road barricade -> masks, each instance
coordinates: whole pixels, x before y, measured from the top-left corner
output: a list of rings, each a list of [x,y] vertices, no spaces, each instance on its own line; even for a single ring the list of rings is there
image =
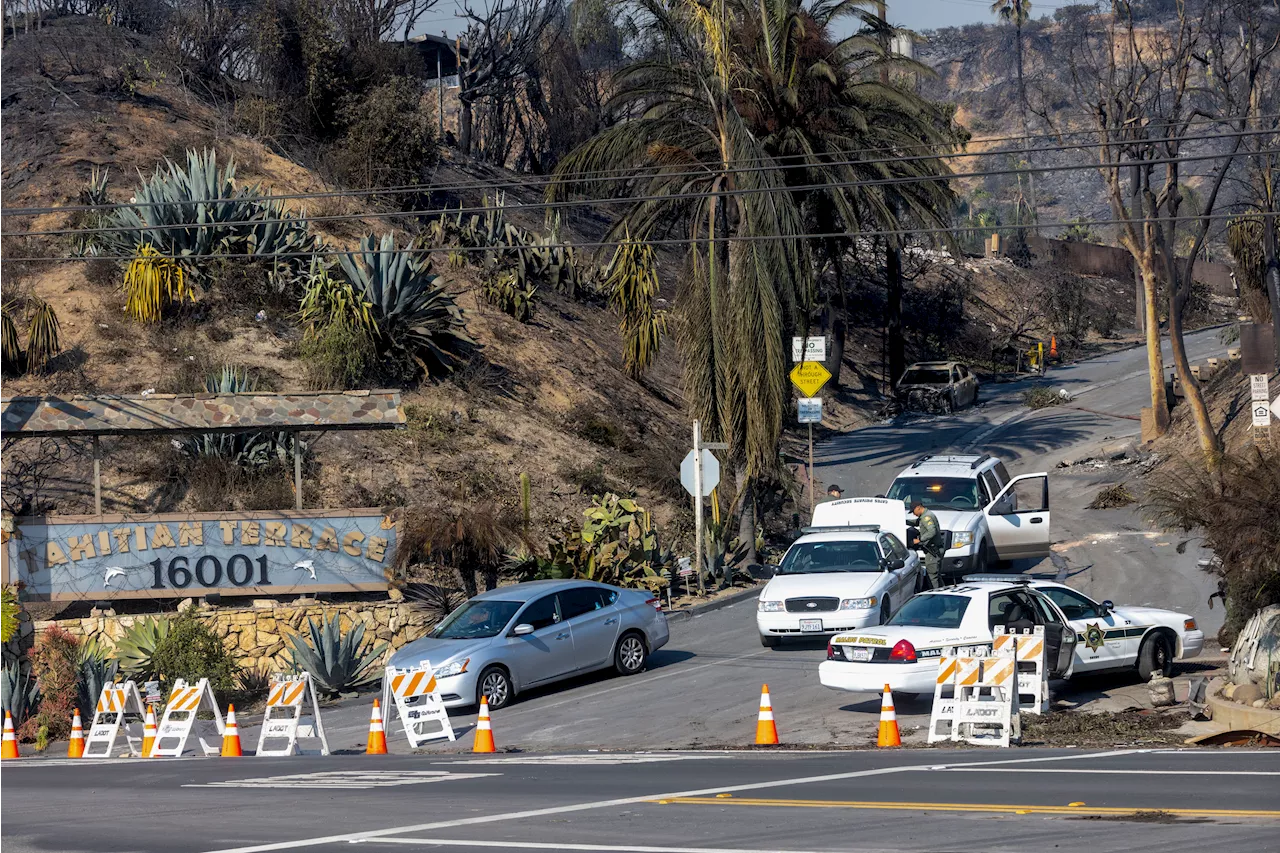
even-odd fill
[[[216,737],[213,743],[208,742],[202,734],[196,735],[204,755],[221,755],[224,730],[223,718],[218,704],[207,679],[202,678],[194,686],[181,679],[176,681],[163,712],[151,757],[178,757],[183,754],[188,739],[198,722],[207,728],[211,722],[216,729]],[[212,720],[197,720],[201,709],[211,714]]]
[[[307,754],[329,755],[329,751],[313,682],[308,671],[297,676],[277,674],[271,684],[256,752],[257,756],[287,756]],[[299,739],[318,740],[320,749],[303,749],[299,744]]]
[[[993,652],[1000,653],[1008,646],[1013,646],[1017,664],[1017,687],[1019,711],[1023,714],[1041,715],[1049,713],[1049,693],[1044,626],[1009,631],[1003,626],[996,626],[993,641]]]
[[[983,648],[943,647],[928,735],[928,743],[944,741],[964,742],[976,745],[1009,746],[1011,741],[1020,737],[1021,729],[1016,694],[1016,659],[1011,645],[997,653]]]
[[[442,738],[452,741],[456,740],[448,715],[438,691],[434,671],[429,661],[423,661],[419,667],[402,669],[387,666],[383,684],[383,707],[387,709],[387,724],[390,729],[392,707],[399,717],[411,747],[416,748],[424,743]]]
[[[104,686],[98,699],[85,744],[83,758],[109,758],[113,756],[117,737],[123,727],[127,745],[132,756],[141,757],[142,736],[136,739],[129,735],[127,715],[136,715],[140,724],[146,714],[136,683],[131,680],[121,683],[112,683]]]
[[[982,659],[990,653],[986,646],[964,646],[960,647],[943,647],[939,662],[928,736],[929,743],[957,740],[955,727],[958,689],[961,684],[974,684],[980,680]]]

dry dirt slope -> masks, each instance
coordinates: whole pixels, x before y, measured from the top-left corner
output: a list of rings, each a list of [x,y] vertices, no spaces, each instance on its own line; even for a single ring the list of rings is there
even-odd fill
[[[643,385],[623,374],[615,321],[602,307],[545,294],[532,324],[521,325],[477,298],[470,274],[446,272],[480,348],[475,358],[451,380],[404,389],[411,429],[403,433],[329,434],[316,444],[312,505],[341,506],[432,501],[466,503],[490,498],[514,505],[522,470],[533,478],[535,525],[547,527],[588,501],[579,491],[600,478],[591,467],[603,466],[608,481],[654,505],[659,521],[678,527],[678,494],[670,483],[684,434],[675,355],[670,345]],[[92,167],[110,168],[110,197],[125,201],[142,173],[192,147],[212,146],[237,158],[239,179],[281,194],[327,189],[319,177],[245,136],[228,131],[226,118],[174,81],[177,75],[142,60],[151,54],[140,37],[86,20],[65,20],[7,43],[3,55],[3,201],[5,208],[73,204]],[[126,393],[193,390],[204,370],[225,363],[245,365],[269,388],[292,391],[305,387],[303,366],[296,357],[299,333],[288,313],[272,312],[265,322],[254,321],[258,306],[220,292],[216,278],[203,282],[211,295],[207,305],[151,329],[123,317],[118,264],[44,261],[3,265],[3,296],[20,304],[31,293],[52,303],[61,318],[66,353],[50,375],[5,378],[5,396],[59,392]],[[184,486],[167,442],[106,441],[105,502],[108,511],[191,509],[206,499]],[[85,511],[90,505],[86,460],[73,460],[45,496],[58,512]],[[4,255],[67,255],[68,244],[7,238]],[[5,231],[66,225],[68,216],[57,214],[26,221],[5,219]],[[347,245],[362,229],[357,225],[327,238]],[[131,95],[120,78],[142,75]]]

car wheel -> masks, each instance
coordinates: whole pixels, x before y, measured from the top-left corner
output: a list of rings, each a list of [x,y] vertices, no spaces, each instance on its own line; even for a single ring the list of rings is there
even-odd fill
[[[880,612],[880,619],[879,624],[883,625],[887,623],[892,614],[891,603],[888,597],[883,600]]]
[[[947,413],[952,414],[957,410],[956,398],[954,392],[953,392],[947,396],[946,409]]]
[[[761,645],[767,648],[778,648],[781,644],[782,638],[777,636],[767,635],[760,635],[760,639]]]
[[[491,666],[483,670],[478,681],[477,694],[477,705],[481,696],[486,697],[489,710],[497,710],[509,705],[514,698],[514,689],[507,671],[499,666]]]
[[[615,668],[619,674],[626,676],[636,674],[644,670],[647,662],[648,652],[643,638],[640,634],[632,632],[624,635],[619,642],[615,651],[614,660]]]
[[[980,543],[974,565],[974,574],[985,574],[988,570],[988,564],[989,558],[987,545],[985,540]]]
[[[1137,663],[1137,671],[1142,681],[1149,681],[1154,674],[1158,673],[1166,677],[1171,676],[1173,669],[1173,649],[1168,637],[1162,633],[1149,634],[1143,642],[1139,652]]]

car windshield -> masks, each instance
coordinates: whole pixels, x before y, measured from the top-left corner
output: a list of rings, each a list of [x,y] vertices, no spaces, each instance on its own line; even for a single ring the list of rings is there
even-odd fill
[[[952,478],[904,477],[894,481],[887,495],[889,498],[901,500],[909,507],[915,500],[919,500],[925,507],[952,510],[971,510],[981,507],[978,495],[977,479]]]
[[[900,383],[904,385],[946,385],[950,383],[950,375],[947,369],[911,369],[905,373]]]
[[[442,622],[429,636],[440,639],[476,639],[496,636],[512,619],[524,602],[514,601],[489,600],[472,600],[461,606]]]
[[[953,629],[959,628],[970,598],[964,596],[941,594],[916,595],[908,600],[896,614],[885,624],[893,626],[908,626]]]
[[[830,542],[812,542],[796,544],[789,549],[777,571],[779,575],[794,574],[881,571],[880,557],[876,544],[870,541],[834,541]]]

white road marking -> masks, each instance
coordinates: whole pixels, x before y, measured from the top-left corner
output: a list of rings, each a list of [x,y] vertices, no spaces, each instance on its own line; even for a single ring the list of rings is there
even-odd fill
[[[120,765],[145,762],[158,767],[160,763],[153,759],[138,757],[124,757],[119,758],[85,759],[60,758],[54,759],[32,758],[28,760],[17,760],[5,765],[6,770],[24,767],[31,768],[66,767],[71,766],[81,768]],[[201,756],[187,756],[185,757],[166,757],[163,762],[203,760]]]
[[[501,775],[492,773],[453,773],[446,771],[355,770],[351,771],[332,771],[230,780],[206,783],[192,783],[181,786],[191,788],[261,788],[364,789],[462,780]]]
[[[940,768],[930,768],[948,772],[1032,773],[1073,774],[1085,774],[1089,775],[1104,774],[1210,776],[1280,776],[1280,771],[1235,771],[1154,769],[1148,770],[1126,769],[1085,769],[1015,768],[995,769],[952,767],[942,767]]]
[[[723,758],[722,754],[708,754],[704,755],[671,753],[628,754],[602,753],[598,754],[552,756],[514,756],[485,759],[475,759],[446,762],[433,762],[438,765],[542,765],[567,766],[581,765],[596,766],[605,766],[691,760],[701,760]]]
[[[637,804],[660,800],[775,788],[819,782],[838,781],[951,766],[920,764],[779,780],[637,796],[457,819],[359,832],[217,850],[209,853],[267,853],[342,842],[358,843],[372,839],[382,840],[395,835],[482,824],[488,824]],[[1043,757],[972,762],[960,762],[959,766],[1000,765],[1095,759],[1145,753],[1141,748],[1102,752]]]
[[[782,850],[778,848],[759,849],[651,846],[647,845],[618,845],[526,842],[514,841],[492,841],[445,839],[385,838],[379,842],[409,845],[420,845],[515,849],[581,851],[602,851],[606,853],[840,853],[840,851]]]

